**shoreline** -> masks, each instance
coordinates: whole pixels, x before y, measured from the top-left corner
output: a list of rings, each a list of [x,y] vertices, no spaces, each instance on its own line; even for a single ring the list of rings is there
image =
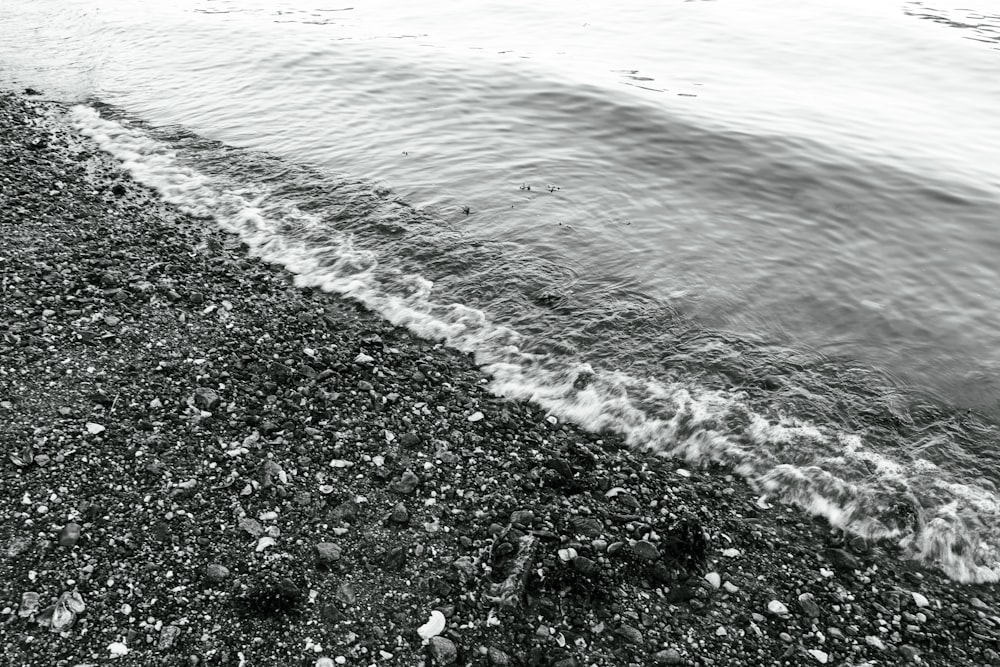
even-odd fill
[[[6,445],[0,480],[5,496],[0,513],[0,579],[9,583],[0,599],[4,659],[15,665],[104,664],[125,647],[115,664],[313,665],[323,656],[348,664],[599,665],[1000,664],[1000,608],[996,585],[963,585],[897,560],[883,547],[845,538],[799,510],[777,505],[764,510],[747,484],[724,468],[688,469],[682,462],[625,450],[619,438],[553,422],[540,408],[492,397],[471,358],[408,334],[336,295],[293,287],[290,274],[248,256],[237,239],[164,203],[66,124],[60,105],[0,92],[2,144],[0,286],[0,441]],[[445,619],[444,631],[426,644],[418,632],[436,608]]]

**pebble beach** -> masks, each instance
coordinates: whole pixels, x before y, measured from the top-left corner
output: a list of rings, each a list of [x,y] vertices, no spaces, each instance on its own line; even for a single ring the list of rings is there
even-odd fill
[[[489,393],[487,379],[470,357],[392,326],[349,300],[295,285],[293,275],[250,256],[238,239],[163,202],[70,125],[65,106],[28,93],[0,93],[0,582],[0,662],[6,665],[359,665],[555,665],[1000,665],[1000,608],[996,585],[960,584],[899,558],[894,546],[852,538],[794,508],[771,502],[730,470],[628,450],[614,434],[585,432],[525,402],[504,401]]]

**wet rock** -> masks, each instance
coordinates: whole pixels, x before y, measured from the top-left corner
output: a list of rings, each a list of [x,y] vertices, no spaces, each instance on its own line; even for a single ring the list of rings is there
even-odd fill
[[[404,525],[408,524],[410,519],[409,513],[405,505],[401,502],[398,502],[393,508],[389,516],[389,520],[394,523]]]
[[[457,647],[451,640],[440,636],[435,636],[430,639],[428,646],[428,650],[431,657],[436,665],[449,665],[457,661],[458,655]]]
[[[65,525],[61,530],[58,539],[59,545],[70,548],[75,546],[80,536],[81,528],[79,524],[72,522]]]
[[[209,564],[205,570],[205,579],[214,585],[220,583],[229,577],[230,572],[226,567],[220,564]]]
[[[406,495],[412,494],[420,482],[420,478],[411,470],[407,470],[396,480],[392,484],[392,490],[399,494]]]
[[[318,562],[322,565],[329,566],[339,560],[342,554],[343,549],[339,544],[328,542],[320,542],[315,547]]]

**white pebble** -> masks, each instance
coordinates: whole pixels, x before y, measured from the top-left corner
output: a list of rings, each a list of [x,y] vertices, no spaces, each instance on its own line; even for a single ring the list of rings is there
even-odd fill
[[[259,539],[255,549],[257,552],[261,552],[275,544],[275,540],[269,536],[264,536]]]
[[[96,423],[88,422],[86,425],[86,429],[88,433],[94,435],[102,433],[106,430],[104,426]]]
[[[767,608],[770,613],[777,615],[783,615],[788,613],[788,608],[781,601],[773,600],[769,602]]]
[[[315,667],[334,667],[334,663],[333,660],[327,657],[321,657],[316,660]]]
[[[484,419],[484,415],[481,411],[477,411],[467,417],[469,422],[476,422],[480,421]]]
[[[722,583],[720,574],[716,572],[708,572],[704,577],[707,582],[714,588],[719,589]]]
[[[259,517],[261,521],[268,522],[272,522],[278,518],[278,513],[274,511],[268,511],[260,514]]]
[[[916,592],[910,592],[915,604],[919,607],[922,608],[929,606],[929,600],[925,596],[920,593]]]
[[[723,585],[724,590],[729,593],[732,594],[738,593],[739,589],[736,585],[729,581],[726,581]]]
[[[430,614],[428,621],[423,625],[419,627],[417,631],[419,636],[424,639],[429,639],[438,635],[443,631],[446,623],[444,615],[439,610],[433,610]]]
[[[736,558],[741,556],[740,550],[733,548],[728,548],[722,551],[722,556],[729,558]]]
[[[808,652],[821,664],[826,664],[828,660],[828,654],[825,652],[818,649],[810,649]]]
[[[120,642],[112,642],[108,647],[111,657],[118,657],[126,655],[129,651],[128,647],[124,643]]]
[[[720,625],[717,629],[715,634],[718,636],[725,636],[727,635],[727,631],[725,627]]]

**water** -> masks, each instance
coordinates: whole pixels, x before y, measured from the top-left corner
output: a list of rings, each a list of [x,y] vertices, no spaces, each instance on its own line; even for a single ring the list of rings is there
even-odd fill
[[[563,418],[622,432],[636,446],[733,465],[771,495],[799,504],[858,534],[890,539],[959,580],[994,581],[1000,578],[1000,506],[996,492],[1000,409],[1000,128],[1000,14],[968,4],[797,0],[670,2],[631,0],[583,10],[567,2],[413,3],[391,0],[318,8],[308,1],[194,0],[155,10],[124,2],[8,2],[0,14],[0,86],[34,86],[69,102],[101,99],[103,117],[84,107],[74,111],[76,123],[168,199],[243,236],[256,253],[290,268],[301,282],[352,295],[399,324],[477,354],[499,394],[532,399]]]

